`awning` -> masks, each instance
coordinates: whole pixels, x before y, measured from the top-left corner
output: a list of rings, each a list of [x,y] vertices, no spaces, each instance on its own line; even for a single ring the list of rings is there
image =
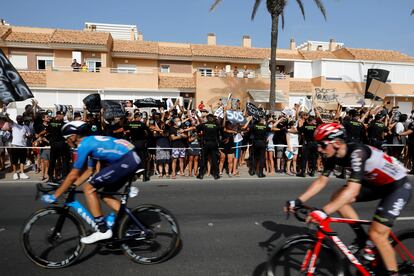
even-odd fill
[[[270,92],[269,90],[249,90],[248,92],[255,102],[260,103],[267,103],[269,102],[269,98]],[[275,101],[277,103],[281,103],[288,102],[288,98],[284,93],[284,92],[280,90],[276,90],[276,94]]]

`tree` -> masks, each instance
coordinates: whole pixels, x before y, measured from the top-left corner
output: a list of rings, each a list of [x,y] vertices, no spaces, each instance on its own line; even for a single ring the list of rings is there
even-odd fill
[[[271,74],[270,87],[269,103],[271,112],[275,110],[275,102],[276,80],[276,52],[278,40],[279,19],[281,19],[282,30],[284,27],[284,11],[287,4],[289,0],[266,0],[267,9],[271,16],[272,21],[271,32],[271,45],[270,70]],[[326,11],[323,4],[320,0],[313,0],[322,14],[326,21]],[[255,0],[251,17],[251,20],[254,20],[257,10],[263,0]],[[299,7],[302,15],[305,20],[305,12],[303,2],[302,0],[296,0]],[[213,4],[210,9],[210,11],[214,10],[216,7],[223,0],[215,0]]]

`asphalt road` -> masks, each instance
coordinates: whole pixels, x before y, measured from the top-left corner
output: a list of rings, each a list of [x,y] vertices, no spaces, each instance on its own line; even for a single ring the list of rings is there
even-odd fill
[[[61,270],[48,270],[37,267],[25,257],[21,248],[19,238],[23,222],[33,212],[45,205],[34,201],[35,188],[33,183],[0,183],[0,275],[137,275],[184,275],[261,275],[268,253],[282,238],[300,232],[307,231],[306,225],[297,221],[293,218],[287,221],[282,209],[285,201],[294,198],[309,185],[311,179],[279,177],[271,179],[242,179],[190,181],[174,180],[157,181],[136,184],[140,189],[140,196],[130,200],[129,206],[133,207],[141,203],[154,203],[169,209],[178,219],[182,231],[183,248],[175,257],[165,263],[154,265],[139,265],[132,262],[125,256],[121,254],[102,252],[90,256],[82,262]],[[321,207],[329,198],[330,194],[345,182],[334,178],[326,190],[308,204]],[[375,202],[355,204],[361,217],[369,220],[374,210]],[[348,227],[337,228],[346,241],[352,238]],[[414,216],[414,200],[406,209],[402,216],[409,217]],[[398,221],[396,229],[409,227],[414,221]]]

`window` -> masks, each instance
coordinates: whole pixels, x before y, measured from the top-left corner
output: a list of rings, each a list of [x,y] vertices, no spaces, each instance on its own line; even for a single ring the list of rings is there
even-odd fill
[[[37,56],[37,70],[44,70],[48,67],[52,67],[53,65],[53,57],[51,56]]]
[[[198,70],[201,74],[201,76],[207,76],[211,77],[212,75],[212,69],[208,68],[199,68]]]
[[[28,68],[27,55],[11,55],[10,57],[10,61],[16,69],[20,69],[27,70]]]
[[[160,72],[163,73],[170,73],[170,65],[161,65],[160,68]]]
[[[89,72],[99,72],[102,65],[102,64],[100,59],[88,59],[86,62],[86,64],[88,68]]]

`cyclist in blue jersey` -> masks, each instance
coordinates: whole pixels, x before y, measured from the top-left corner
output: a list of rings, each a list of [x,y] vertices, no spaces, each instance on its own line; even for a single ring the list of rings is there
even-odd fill
[[[101,170],[94,175],[84,184],[83,189],[89,209],[95,220],[98,229],[95,233],[82,238],[81,242],[85,244],[90,244],[100,240],[108,239],[112,237],[112,230],[108,228],[103,216],[99,199],[96,192],[99,188],[105,191],[116,191],[125,185],[129,177],[135,173],[140,167],[141,160],[136,153],[132,144],[126,140],[105,136],[88,136],[89,129],[86,123],[82,121],[73,121],[66,124],[62,127],[62,133],[70,147],[77,147],[77,158],[70,173],[67,176],[62,184],[53,195],[45,195],[41,198],[44,202],[51,203],[55,202],[72,184],[79,185],[83,183],[93,172],[98,160],[101,164]],[[120,207],[120,201],[110,195],[106,195],[101,197],[106,204],[117,212]]]

